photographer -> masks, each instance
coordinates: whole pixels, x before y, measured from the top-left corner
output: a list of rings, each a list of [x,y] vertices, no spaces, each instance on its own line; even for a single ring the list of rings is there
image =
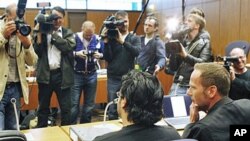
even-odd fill
[[[114,38],[109,38],[111,37],[107,34],[110,33],[110,29],[106,28],[104,28],[101,35],[102,35],[104,42],[104,58],[108,63],[107,70],[108,84],[107,82],[108,96],[108,103],[116,98],[117,98],[116,93],[120,88],[121,84],[121,80],[122,76],[128,72],[130,70],[134,68],[134,61],[137,56],[138,56],[141,46],[140,38],[130,33],[129,32],[129,20],[128,13],[124,11],[119,11],[115,13],[115,20],[122,20],[124,24],[123,25],[119,25],[116,29],[116,33]],[[115,103],[109,107],[109,120],[118,118],[118,116]]]
[[[245,65],[246,65],[246,54],[242,48],[235,47],[237,48],[232,49],[230,53],[230,56],[235,56],[239,57],[239,59],[238,61],[234,61],[232,66],[230,68],[230,77],[232,82],[229,94],[229,97],[235,100],[245,98],[250,99],[250,70],[247,69]]]
[[[190,76],[193,70],[194,65],[197,63],[212,61],[212,55],[210,43],[209,39],[201,37],[202,33],[202,32],[205,26],[205,19],[201,16],[197,14],[189,14],[185,23],[190,29],[190,31],[185,35],[184,42],[181,44],[180,51],[178,54],[180,58],[178,58],[182,61],[180,65],[175,73],[174,80],[174,82],[171,87],[169,95],[182,94],[186,94],[189,84]]]
[[[65,12],[63,8],[57,6],[52,9],[52,14],[58,16],[52,21],[53,25],[53,29],[52,33],[41,33],[39,29],[40,27],[40,23],[37,24],[36,29],[37,33],[35,34],[34,47],[37,54],[39,58],[37,65],[37,81],[39,90],[38,95],[39,102],[38,115],[38,122],[37,127],[48,127],[48,116],[50,112],[49,108],[50,106],[50,102],[53,91],[56,93],[59,104],[61,111],[61,125],[70,125],[71,107],[71,88],[74,83],[74,74],[73,65],[74,61],[73,52],[76,44],[73,32],[69,29],[62,27],[64,20]]]
[[[91,21],[85,21],[82,25],[82,31],[75,34],[76,36],[76,48],[74,52],[75,56],[74,77],[74,85],[71,93],[71,101],[72,105],[71,112],[71,124],[76,124],[80,109],[79,110],[80,102],[80,98],[83,91],[83,98],[82,96],[84,102],[80,116],[80,123],[86,123],[91,122],[92,110],[94,109],[95,103],[96,92],[97,82],[97,74],[96,69],[97,59],[102,58],[103,54],[102,55],[104,43],[98,39],[100,38],[95,33],[95,24]]]
[[[20,96],[22,95],[26,104],[29,102],[29,97],[28,84],[26,80],[26,71],[25,64],[29,65],[31,66],[35,64],[37,60],[37,56],[34,51],[31,41],[30,36],[23,36],[17,28],[15,21],[17,18],[17,9],[18,9],[16,4],[9,4],[5,10],[5,14],[4,18],[0,20],[0,59],[1,68],[0,73],[1,73],[0,96],[0,130],[17,130],[16,123],[16,119],[12,102],[11,101],[12,98],[16,99],[17,111],[19,115],[20,109]]]

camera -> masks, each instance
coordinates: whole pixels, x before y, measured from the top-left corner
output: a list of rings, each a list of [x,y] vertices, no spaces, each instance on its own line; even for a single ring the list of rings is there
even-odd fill
[[[107,19],[103,22],[105,27],[108,29],[107,34],[108,38],[111,39],[115,39],[118,35],[118,31],[115,29],[120,26],[124,26],[124,22],[126,21],[122,20],[116,20],[115,16],[108,16],[110,17],[106,18]]]
[[[230,72],[230,69],[231,63],[234,63],[239,61],[239,57],[237,56],[225,56],[223,57],[217,57],[217,61],[220,60],[218,61],[223,61],[224,62],[223,66],[227,69],[228,72]]]
[[[19,0],[17,7],[17,12],[16,10],[17,17],[15,21],[16,27],[18,31],[19,29],[20,34],[24,36],[28,36],[29,35],[31,31],[31,27],[24,22],[23,18],[25,11],[27,0]],[[14,34],[16,33],[16,31],[13,33],[11,34]]]
[[[38,14],[36,17],[35,21],[38,23],[39,23],[39,32],[47,34],[48,33],[52,33],[54,26],[53,21],[59,19],[57,18],[61,18],[55,14],[48,15],[46,14]]]
[[[185,35],[191,31],[190,27],[185,24],[180,24],[177,29],[177,30],[172,33],[172,39],[177,39],[181,41],[184,37]]]
[[[42,9],[35,18],[35,24],[39,23],[39,32],[46,34],[48,33],[52,33],[54,27],[53,22],[53,21],[59,19],[57,18],[61,18],[55,14],[46,14],[46,10],[45,7],[51,7],[50,2],[39,2],[41,3],[37,3],[37,7],[43,7]]]

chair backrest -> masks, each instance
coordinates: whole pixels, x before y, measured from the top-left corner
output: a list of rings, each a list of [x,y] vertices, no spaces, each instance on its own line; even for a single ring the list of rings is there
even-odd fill
[[[242,48],[243,49],[247,57],[249,52],[250,46],[250,45],[247,41],[241,40],[238,41],[234,41],[230,43],[226,46],[226,48],[225,52],[226,56],[230,56],[230,54],[229,54],[233,48],[237,48],[235,47]]]
[[[22,132],[15,130],[2,130],[4,131],[0,131],[0,141],[27,141],[26,137],[25,136]]]

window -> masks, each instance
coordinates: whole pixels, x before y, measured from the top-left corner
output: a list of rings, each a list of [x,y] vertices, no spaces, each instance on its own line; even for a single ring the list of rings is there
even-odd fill
[[[142,9],[142,1],[144,0],[55,0],[51,1],[47,0],[27,0],[26,8],[37,8],[37,2],[49,2],[51,3],[51,7],[58,6],[60,6],[66,9],[80,9],[99,10],[120,10],[137,11],[141,11]],[[4,8],[9,4],[14,3],[12,2],[18,3],[18,0],[0,0],[1,6],[0,4],[0,8]]]

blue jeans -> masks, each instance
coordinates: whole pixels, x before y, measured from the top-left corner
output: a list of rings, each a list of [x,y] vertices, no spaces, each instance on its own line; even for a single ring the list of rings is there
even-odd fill
[[[98,73],[94,72],[90,74],[76,73],[74,75],[74,85],[72,89],[71,100],[72,107],[71,108],[71,124],[76,124],[77,122],[77,117],[79,113],[80,98],[83,91],[83,96],[84,102],[82,108],[82,112],[80,118],[80,123],[86,123],[91,122],[92,112],[95,106],[96,89],[97,85],[97,74]]]
[[[108,90],[108,102],[112,101],[116,98],[117,98],[116,92],[120,90],[121,85],[121,81],[120,79],[108,78],[107,84]],[[111,120],[118,119],[117,106],[116,104],[111,104],[113,105],[110,105],[108,113],[109,120]]]
[[[22,92],[21,91],[21,85],[20,83],[16,83],[14,84],[13,84],[6,86],[3,97],[2,98],[0,102],[0,130],[15,130],[17,129],[16,120],[13,104],[11,103],[11,99],[14,98],[16,99],[16,106],[18,115],[18,119],[19,121],[20,105],[20,96]]]
[[[175,83],[173,83],[170,89],[169,95],[186,95],[187,93],[187,91],[189,87],[187,86],[180,86],[179,84]]]

